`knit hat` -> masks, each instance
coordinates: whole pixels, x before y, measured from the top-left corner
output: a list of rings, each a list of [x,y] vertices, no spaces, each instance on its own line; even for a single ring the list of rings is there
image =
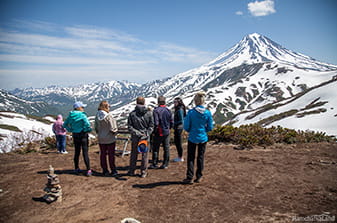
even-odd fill
[[[139,153],[146,153],[148,150],[148,144],[147,140],[143,140],[139,141],[137,149]]]
[[[83,108],[87,106],[87,105],[82,103],[81,101],[78,101],[74,103],[73,108],[76,109],[82,107],[83,107]]]
[[[206,94],[205,92],[200,92],[196,93],[194,97],[194,101],[196,105],[201,105],[205,104],[205,100]]]

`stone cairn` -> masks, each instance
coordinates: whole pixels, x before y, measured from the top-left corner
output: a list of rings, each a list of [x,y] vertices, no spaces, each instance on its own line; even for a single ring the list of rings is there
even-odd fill
[[[48,175],[47,174],[48,181],[44,190],[47,193],[43,196],[43,200],[48,203],[51,203],[55,201],[61,202],[62,200],[62,190],[58,176],[55,174],[54,173],[54,169],[50,164],[49,168]]]

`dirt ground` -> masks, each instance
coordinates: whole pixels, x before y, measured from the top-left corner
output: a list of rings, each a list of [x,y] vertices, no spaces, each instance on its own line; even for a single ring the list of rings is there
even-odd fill
[[[90,157],[94,175],[90,177],[73,174],[73,148],[68,148],[69,154],[65,155],[57,154],[54,150],[46,153],[32,153],[23,155],[11,153],[0,155],[0,222],[23,222],[27,223],[64,222],[90,222],[117,223],[127,217],[135,218],[143,223],[162,222],[297,222],[312,218],[316,215],[337,219],[337,144],[326,143],[289,145],[276,145],[265,148],[255,148],[251,150],[234,150],[234,145],[216,144],[209,142],[206,151],[204,176],[200,184],[184,185],[180,182],[185,178],[186,162],[180,163],[171,162],[168,169],[150,170],[147,178],[133,177],[126,176],[129,156],[117,157],[116,162],[120,174],[118,178],[102,176],[99,161],[98,146],[90,147]],[[49,165],[53,165],[59,177],[63,191],[63,201],[49,204],[33,200],[44,195],[43,189],[47,181],[46,175]],[[175,147],[171,145],[171,160],[177,156]],[[80,165],[84,170],[84,163],[81,156]],[[184,153],[186,161],[186,149]]]

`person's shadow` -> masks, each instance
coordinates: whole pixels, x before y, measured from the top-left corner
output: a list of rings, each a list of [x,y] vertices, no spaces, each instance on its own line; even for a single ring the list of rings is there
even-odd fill
[[[163,182],[158,182],[146,184],[135,184],[131,187],[135,188],[146,189],[151,189],[157,187],[163,186],[178,185],[187,185],[184,182],[180,181],[161,181]]]
[[[54,173],[58,175],[67,174],[77,176],[85,176],[86,172],[85,170],[82,170],[78,173],[77,173],[72,169],[67,169],[65,170],[55,170]],[[99,172],[92,170],[92,176],[97,177],[113,178],[114,177],[116,180],[125,181],[128,179],[123,176],[127,176],[127,174],[118,174],[117,176],[105,176],[100,172]],[[36,172],[39,174],[43,174],[47,175],[48,173],[48,171],[40,171]],[[120,167],[122,168],[116,168],[119,170],[123,170],[127,168]]]

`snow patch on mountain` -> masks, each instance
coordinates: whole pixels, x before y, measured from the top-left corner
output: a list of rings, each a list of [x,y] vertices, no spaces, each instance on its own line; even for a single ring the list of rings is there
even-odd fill
[[[23,144],[34,141],[44,139],[45,137],[53,135],[52,128],[52,124],[47,124],[32,118],[27,117],[26,115],[20,114],[13,112],[0,112],[0,153],[4,152],[8,152],[18,147],[18,145]],[[46,120],[51,120],[56,121],[49,116]]]
[[[247,124],[256,123],[262,120],[265,120],[278,114],[285,114],[290,111],[294,111],[293,114],[284,118],[265,125],[266,127],[277,126],[306,131],[306,130],[315,131],[323,131],[330,135],[337,135],[337,99],[336,94],[331,93],[337,88],[337,81],[332,81],[327,84],[313,89],[294,100],[294,98],[290,98],[286,100],[283,100],[274,104],[275,108],[255,115],[253,114],[259,112],[259,109],[244,113],[237,116],[234,120],[234,126],[238,126]]]

